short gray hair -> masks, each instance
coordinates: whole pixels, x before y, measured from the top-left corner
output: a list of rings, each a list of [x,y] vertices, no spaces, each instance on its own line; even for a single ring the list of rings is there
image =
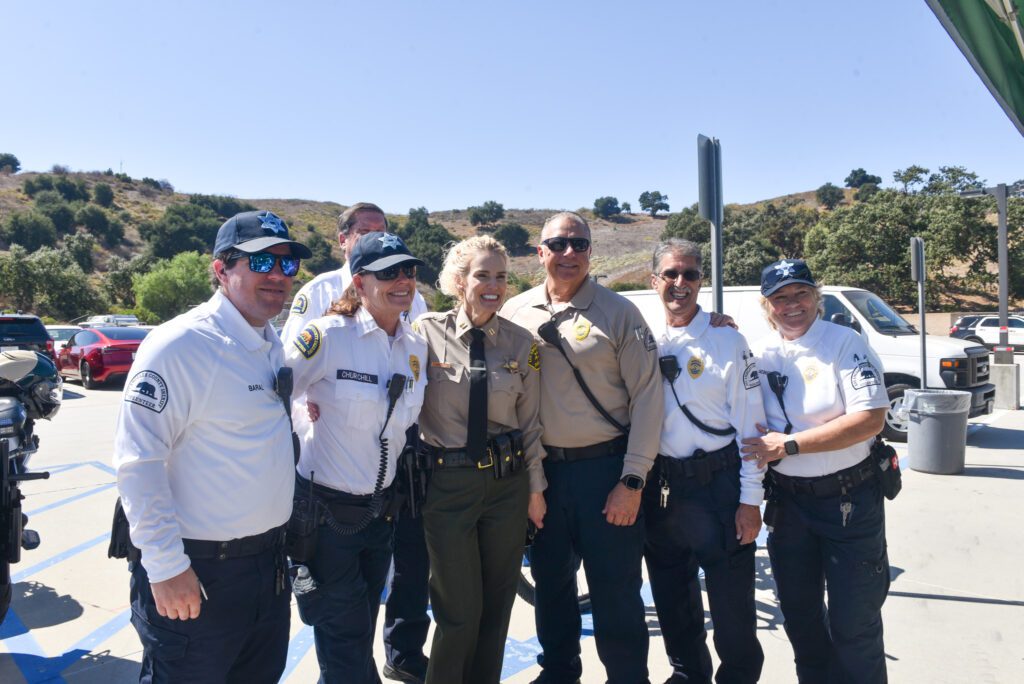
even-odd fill
[[[657,273],[662,259],[667,254],[677,254],[684,257],[693,257],[696,261],[698,269],[702,269],[702,255],[701,248],[698,244],[691,241],[679,238],[670,238],[660,242],[655,248],[653,253],[652,272]]]
[[[564,211],[555,214],[550,217],[544,222],[541,233],[543,237],[549,225],[562,221],[567,221],[576,225],[586,231],[587,236],[591,236],[591,231],[588,223],[582,216],[574,212],[568,211]]]

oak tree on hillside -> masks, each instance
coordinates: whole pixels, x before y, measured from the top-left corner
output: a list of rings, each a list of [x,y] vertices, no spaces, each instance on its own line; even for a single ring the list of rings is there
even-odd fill
[[[615,215],[621,214],[622,210],[616,197],[610,196],[605,196],[595,199],[593,209],[595,216],[603,219],[607,219]]]
[[[12,303],[16,310],[30,311],[34,308],[36,285],[36,275],[29,261],[27,249],[14,243],[7,253],[0,253],[0,294]]]
[[[487,201],[483,205],[470,207],[468,208],[471,226],[491,226],[504,218],[505,212],[502,204],[494,201]]]
[[[97,183],[93,188],[93,195],[96,203],[105,208],[111,207],[113,203],[114,195],[113,191],[110,185],[105,183]]]
[[[304,244],[309,248],[312,253],[312,257],[303,260],[302,265],[313,274],[318,275],[325,272],[337,269],[341,267],[341,261],[332,255],[332,245],[324,237],[317,233],[311,232],[308,238],[304,239]]]
[[[831,211],[842,202],[845,196],[842,189],[828,181],[816,190],[816,195],[817,201]]]
[[[18,172],[21,169],[20,162],[16,156],[10,153],[0,153],[0,173],[13,174]]]
[[[417,209],[410,209],[407,221],[395,229],[395,233],[401,237],[411,252],[424,262],[424,266],[419,267],[417,278],[420,282],[432,284],[436,281],[443,264],[445,246],[457,239],[442,224],[429,222],[429,213],[424,206]]]
[[[659,191],[645,191],[639,197],[639,203],[642,210],[650,213],[651,217],[655,217],[658,211],[668,211],[670,207],[667,202],[668,196],[663,194]]]
[[[858,168],[852,170],[845,180],[846,187],[856,189],[868,183],[872,183],[879,186],[883,180],[878,176],[870,175],[862,168]]]
[[[134,277],[134,288],[137,305],[164,321],[168,320],[185,311],[190,307],[206,301],[211,295],[211,287],[209,275],[209,258],[197,252],[184,252],[176,255],[171,259],[156,262],[148,273]]]
[[[149,253],[156,258],[170,258],[179,253],[190,251],[203,253],[210,249],[222,221],[211,209],[194,204],[178,204],[169,206],[159,220],[142,224],[139,229],[140,236],[147,243]]]
[[[893,174],[894,181],[902,185],[902,192],[906,194],[912,191],[913,186],[919,185],[923,183],[927,174],[929,173],[929,169],[916,165],[912,165],[904,169],[898,169]]]
[[[25,211],[12,214],[0,229],[0,237],[10,245],[15,244],[21,245],[29,252],[34,252],[45,246],[51,246],[55,244],[57,235],[53,222],[46,216],[36,211]]]
[[[503,244],[510,254],[515,254],[528,246],[529,240],[529,232],[519,224],[514,222],[507,222],[498,226],[494,233],[494,238]]]

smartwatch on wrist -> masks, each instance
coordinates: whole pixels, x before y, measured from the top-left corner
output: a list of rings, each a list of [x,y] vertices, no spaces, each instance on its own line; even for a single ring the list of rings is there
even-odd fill
[[[624,484],[626,488],[632,491],[639,491],[643,489],[645,484],[644,479],[636,475],[631,474],[621,477],[620,482]]]
[[[799,455],[799,448],[798,444],[795,439],[788,439],[784,444],[786,455],[788,456]]]

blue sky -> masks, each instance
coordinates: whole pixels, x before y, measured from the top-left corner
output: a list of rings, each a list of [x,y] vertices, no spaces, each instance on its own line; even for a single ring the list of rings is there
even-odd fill
[[[911,166],[965,165],[991,184],[1024,178],[1024,142],[922,0],[863,0],[857,3],[787,1],[563,2],[556,1],[466,2],[396,0],[315,2],[85,2],[7,0],[0,11],[5,43],[0,112],[0,151],[16,153],[25,170],[45,170],[57,162],[78,170],[120,168],[135,177],[166,178],[184,192],[377,203],[396,214],[421,205],[436,211],[497,200],[509,208],[578,208],[606,194],[634,204],[643,190],[661,190],[676,210],[697,201],[696,136],[700,132],[722,140],[725,201],[747,202],[814,188],[827,181],[841,185],[850,168],[863,167],[891,184],[893,170]]]

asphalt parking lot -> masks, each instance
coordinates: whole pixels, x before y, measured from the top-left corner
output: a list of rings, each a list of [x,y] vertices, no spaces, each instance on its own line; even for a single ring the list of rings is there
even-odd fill
[[[964,476],[933,476],[906,469],[913,456],[900,446],[905,470],[904,494],[887,505],[893,586],[884,610],[890,679],[897,682],[1024,682],[1024,573],[1020,573],[1024,535],[1016,521],[1024,472],[1024,412],[999,412],[971,422]],[[110,458],[113,424],[120,401],[119,389],[86,390],[69,382],[61,412],[53,422],[40,425],[41,448],[32,467],[51,470],[51,479],[27,483],[25,508],[43,543],[14,567],[14,601],[9,616],[0,628],[0,683],[68,682],[115,684],[137,681],[140,645],[129,621],[128,576],[124,562],[106,558],[111,508],[116,497]],[[794,682],[792,653],[782,627],[762,533],[759,543],[756,583],[759,637],[767,657],[762,682]],[[540,672],[534,660],[539,650],[531,607],[517,598],[506,651],[503,681],[515,684],[530,682]],[[294,614],[286,682],[311,682],[318,677],[310,630]],[[644,590],[652,639],[649,660],[652,683],[669,677],[649,588]],[[587,619],[583,622],[584,683],[605,681]],[[379,638],[376,643],[378,666],[383,662]]]

